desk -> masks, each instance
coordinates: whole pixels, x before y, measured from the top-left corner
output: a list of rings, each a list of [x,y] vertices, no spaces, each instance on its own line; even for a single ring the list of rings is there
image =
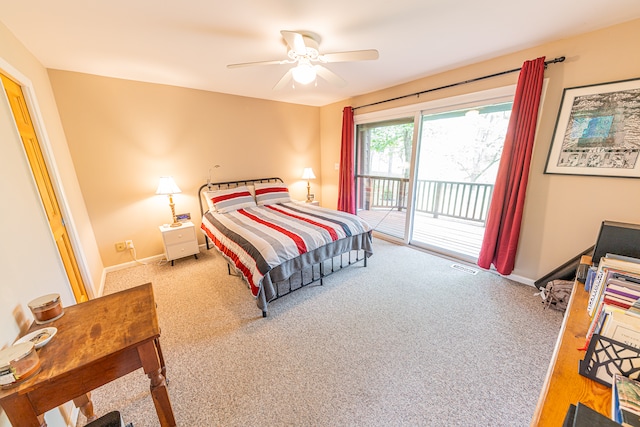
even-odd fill
[[[609,417],[611,409],[611,389],[579,374],[578,369],[579,361],[583,359],[586,352],[577,350],[584,346],[587,332],[590,322],[586,309],[588,302],[589,293],[584,290],[584,284],[576,281],[568,305],[544,385],[530,426],[561,426],[570,404],[580,402]]]
[[[10,388],[0,390],[0,403],[13,426],[36,427],[45,426],[43,413],[72,400],[89,419],[93,417],[93,408],[89,392],[105,384],[142,367],[150,380],[151,393],[161,426],[176,426],[165,380],[165,368],[159,340],[160,334],[152,285],[147,284],[64,308],[64,316],[44,326],[55,326],[59,331],[48,344],[38,350],[41,366],[40,372],[21,383]],[[43,326],[34,324],[30,330],[37,329]]]

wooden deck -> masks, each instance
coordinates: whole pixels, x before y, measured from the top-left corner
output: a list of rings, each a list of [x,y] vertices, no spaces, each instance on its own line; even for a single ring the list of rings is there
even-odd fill
[[[414,220],[413,236],[410,236],[409,243],[418,246],[470,260],[475,262],[478,257],[485,229],[484,224],[443,217],[434,218],[427,214],[416,212]],[[400,239],[404,239],[406,213],[395,210],[383,209],[376,209],[372,210],[360,210],[357,214],[371,225],[374,231]]]

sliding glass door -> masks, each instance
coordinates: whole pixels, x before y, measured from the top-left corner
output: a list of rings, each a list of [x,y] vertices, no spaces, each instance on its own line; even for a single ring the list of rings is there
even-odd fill
[[[358,214],[379,232],[404,240],[407,223],[406,218],[408,203],[409,178],[414,129],[414,117],[404,118],[360,125],[356,129],[356,178],[357,206]]]
[[[417,245],[454,252],[471,259],[477,259],[484,233],[484,228],[511,111],[512,102],[508,102],[439,113],[422,115],[416,178],[415,201],[411,242]]]
[[[463,100],[459,98],[424,104],[412,111],[406,108],[404,113],[395,111],[384,114],[356,118],[356,183],[358,215],[368,221],[375,231],[396,240],[471,261],[477,260],[484,232],[484,227],[512,107],[513,91],[511,87],[471,95]]]

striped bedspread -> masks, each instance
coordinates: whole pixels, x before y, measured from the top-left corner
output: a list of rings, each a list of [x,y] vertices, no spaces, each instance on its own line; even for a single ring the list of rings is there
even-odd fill
[[[368,224],[356,216],[344,212],[298,203],[291,202],[241,209],[227,213],[219,213],[207,212],[203,217],[201,227],[217,248],[243,275],[250,287],[253,295],[257,297],[260,292],[264,276],[272,269],[287,261],[337,241],[366,233],[367,240],[371,241],[371,229]]]

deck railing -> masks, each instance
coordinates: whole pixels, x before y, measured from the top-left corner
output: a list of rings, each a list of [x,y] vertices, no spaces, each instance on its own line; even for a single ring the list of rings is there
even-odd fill
[[[415,212],[421,212],[433,215],[433,217],[443,216],[485,223],[494,185],[490,184],[426,180],[417,180]],[[407,204],[409,179],[405,178],[397,178],[367,175],[358,175],[358,207],[362,209],[390,208],[400,210],[406,210]]]

